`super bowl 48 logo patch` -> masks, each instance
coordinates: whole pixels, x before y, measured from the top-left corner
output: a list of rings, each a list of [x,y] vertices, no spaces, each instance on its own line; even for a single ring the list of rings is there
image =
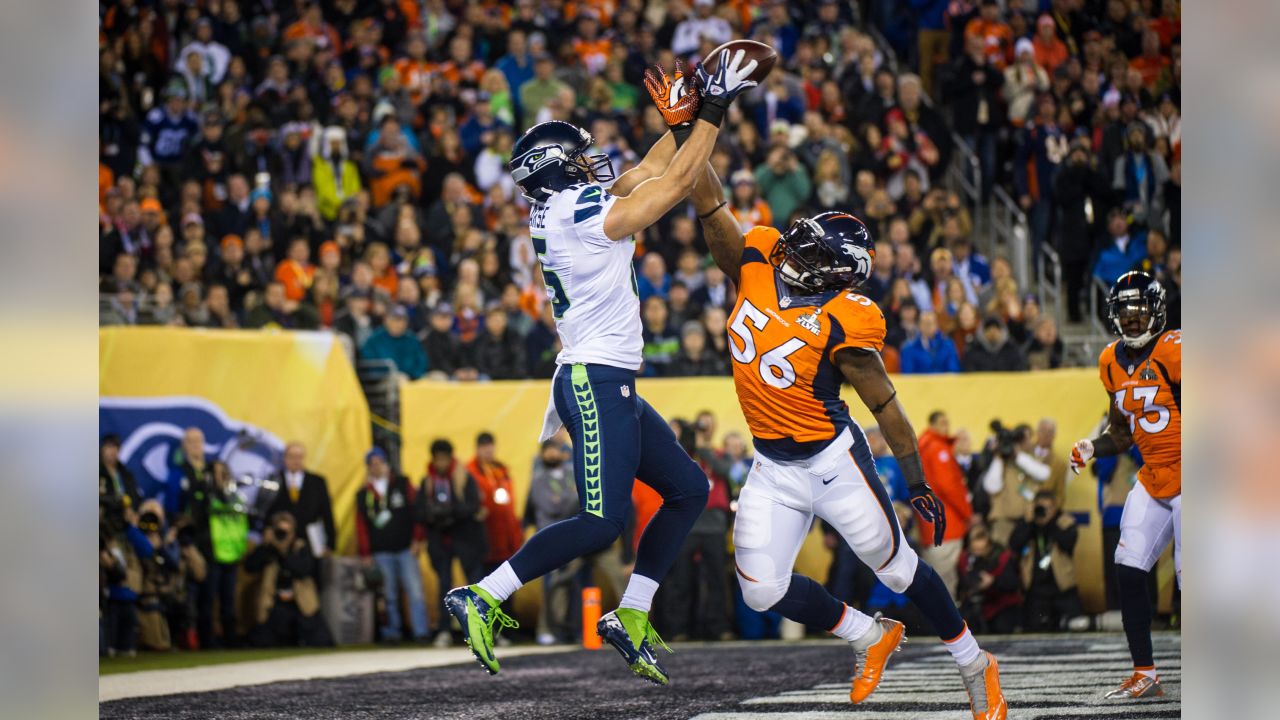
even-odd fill
[[[816,308],[812,313],[800,316],[796,321],[797,324],[816,335],[821,334],[821,325],[818,316],[821,312],[821,308]]]

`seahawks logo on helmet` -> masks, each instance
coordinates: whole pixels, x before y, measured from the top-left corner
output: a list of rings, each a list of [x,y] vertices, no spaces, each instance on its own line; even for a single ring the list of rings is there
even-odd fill
[[[520,158],[516,158],[511,161],[512,174],[513,178],[517,183],[542,168],[560,161],[566,160],[567,156],[562,147],[558,145],[551,145],[534,148]]]

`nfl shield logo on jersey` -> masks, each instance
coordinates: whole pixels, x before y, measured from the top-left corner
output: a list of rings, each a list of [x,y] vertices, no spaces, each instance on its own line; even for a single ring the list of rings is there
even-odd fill
[[[621,387],[621,395],[625,398],[629,398],[631,395],[631,391],[629,385],[623,384]]]

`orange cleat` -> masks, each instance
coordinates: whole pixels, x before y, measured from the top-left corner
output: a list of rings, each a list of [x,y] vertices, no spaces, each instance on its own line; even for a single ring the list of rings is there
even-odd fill
[[[1163,691],[1158,679],[1135,671],[1133,675],[1125,681],[1117,688],[1107,693],[1104,697],[1108,699],[1137,699],[1163,696]]]
[[[974,720],[1007,720],[1007,706],[1001,690],[997,660],[991,653],[983,651],[988,664],[980,671],[967,676],[962,669],[962,675],[970,700]]]
[[[897,651],[905,640],[905,626],[900,622],[886,618],[876,619],[883,631],[882,638],[864,651],[856,653],[856,674],[851,684],[850,699],[852,703],[860,703],[872,694],[878,686],[892,654]]]

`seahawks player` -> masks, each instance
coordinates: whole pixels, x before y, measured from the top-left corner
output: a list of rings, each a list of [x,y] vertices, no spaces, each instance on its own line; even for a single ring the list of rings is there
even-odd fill
[[[473,654],[492,675],[500,669],[493,649],[496,632],[517,625],[498,606],[521,586],[578,557],[608,548],[619,536],[629,512],[632,482],[637,477],[660,493],[664,502],[639,541],[634,570],[618,609],[602,618],[596,630],[618,650],[636,674],[661,685],[670,680],[655,656],[655,646],[666,647],[649,622],[648,613],[659,582],[666,575],[692,525],[705,506],[709,484],[703,472],[681,448],[668,425],[635,391],[636,372],[641,365],[642,334],[631,235],[651,225],[688,194],[710,155],[721,122],[735,95],[757,83],[749,78],[757,63],[725,50],[714,75],[699,71],[698,92],[682,93],[685,79],[678,69],[674,84],[660,72],[648,71],[645,83],[673,88],[679,103],[668,111],[685,116],[681,136],[666,135],[637,167],[605,189],[614,174],[607,155],[586,155],[594,140],[587,131],[557,120],[533,126],[516,143],[508,166],[517,185],[531,202],[530,227],[563,348],[558,358],[543,439],[565,424],[574,435],[574,467],[581,507],[579,514],[540,530],[509,560],[477,584],[449,591],[444,604],[460,623]]]

